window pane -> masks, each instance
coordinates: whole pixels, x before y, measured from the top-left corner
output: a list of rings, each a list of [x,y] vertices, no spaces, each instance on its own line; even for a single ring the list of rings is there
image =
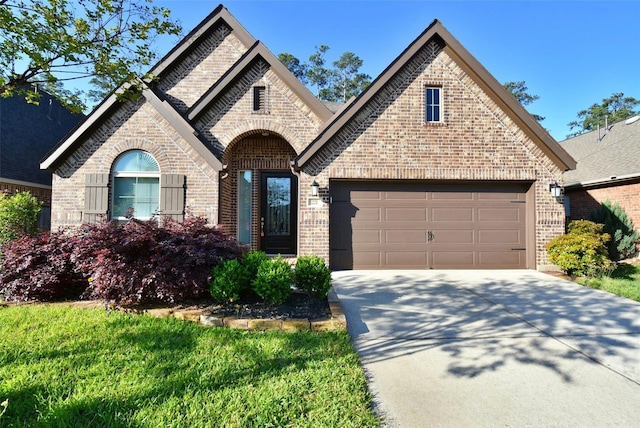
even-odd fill
[[[150,154],[143,151],[135,150],[126,153],[119,157],[114,166],[114,173],[119,172],[159,172],[159,167],[156,161]]]
[[[278,235],[289,235],[291,228],[290,222],[291,196],[291,179],[287,177],[267,177],[267,216],[266,232],[269,236]]]
[[[128,214],[128,210],[133,209],[133,215],[138,218],[149,218],[158,210],[159,204],[159,178],[121,177],[114,178],[114,191],[113,218],[124,217]]]
[[[433,121],[440,121],[440,107],[438,106],[434,106],[433,109]]]
[[[159,207],[159,178],[148,178],[137,178],[137,181],[135,191],[135,198],[134,213],[137,218],[150,218],[156,213]]]
[[[252,204],[252,188],[251,184],[252,180],[252,171],[240,171],[238,179],[238,241],[245,244],[251,244],[251,226]]]

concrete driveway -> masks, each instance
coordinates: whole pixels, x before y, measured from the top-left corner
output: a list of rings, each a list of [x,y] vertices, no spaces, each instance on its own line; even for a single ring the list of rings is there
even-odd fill
[[[333,273],[333,283],[345,313],[353,342],[362,359],[377,408],[390,427],[607,427],[640,427],[640,304],[534,271],[342,271]]]

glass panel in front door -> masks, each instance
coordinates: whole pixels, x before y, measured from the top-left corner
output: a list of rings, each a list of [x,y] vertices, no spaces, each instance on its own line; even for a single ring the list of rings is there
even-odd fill
[[[296,177],[288,173],[264,173],[262,179],[262,192],[261,235],[261,249],[267,253],[276,254],[296,254],[296,229],[295,225],[297,209],[296,194]]]
[[[291,182],[290,178],[280,177],[267,177],[267,209],[266,216],[265,233],[271,236],[281,235],[289,235],[291,226],[290,222],[291,200]]]

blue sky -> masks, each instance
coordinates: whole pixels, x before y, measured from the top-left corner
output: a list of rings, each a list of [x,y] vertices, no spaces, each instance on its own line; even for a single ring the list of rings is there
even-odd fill
[[[224,4],[253,37],[261,41],[275,54],[289,52],[305,62],[317,46],[325,43],[330,49],[325,56],[329,64],[347,50],[364,60],[362,71],[375,78],[436,18],[487,68],[499,82],[525,80],[531,94],[539,95],[540,99],[527,107],[529,111],[546,117],[542,124],[559,142],[570,132],[567,123],[577,118],[577,112],[617,92],[640,99],[640,0],[609,1],[477,1],[319,1],[309,0],[287,1],[258,1],[228,0]],[[155,0],[153,4],[168,7],[183,26],[186,34],[212,11],[220,2],[203,0]],[[176,38],[157,44],[158,52],[162,57],[171,47]]]

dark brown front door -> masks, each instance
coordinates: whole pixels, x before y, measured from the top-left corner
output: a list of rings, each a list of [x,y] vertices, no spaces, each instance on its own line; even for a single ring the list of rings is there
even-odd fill
[[[394,268],[417,269],[466,269],[525,268],[527,249],[526,194],[529,184],[524,183],[464,184],[443,184],[423,182],[337,182],[330,184],[332,199],[330,210],[330,261],[332,269],[387,269]]]
[[[291,173],[281,172],[266,172],[261,174],[261,199],[260,222],[260,249],[269,254],[296,254],[297,218],[297,177]]]

